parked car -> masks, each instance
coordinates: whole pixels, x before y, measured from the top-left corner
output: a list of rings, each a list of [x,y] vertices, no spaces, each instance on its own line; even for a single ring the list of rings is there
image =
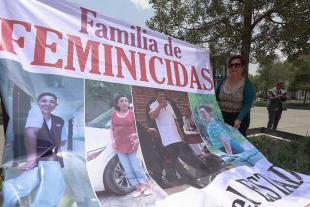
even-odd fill
[[[106,112],[87,124],[85,128],[85,148],[87,160],[87,167],[90,179],[94,190],[97,191],[103,191],[108,190],[116,194],[121,195],[126,195],[132,192],[135,188],[129,182],[125,175],[125,173],[116,153],[112,147],[112,144],[110,136],[111,120],[111,114],[116,109],[112,108]]]

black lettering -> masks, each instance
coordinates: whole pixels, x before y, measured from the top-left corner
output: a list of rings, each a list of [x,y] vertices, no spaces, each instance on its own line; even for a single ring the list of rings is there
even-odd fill
[[[273,182],[271,181],[263,175],[256,173],[258,174],[254,174],[254,176],[258,178],[260,177],[264,179],[280,191],[285,195],[288,195],[294,191],[287,190],[286,188],[281,188]]]
[[[245,205],[245,201],[237,199],[238,200],[236,200],[232,203],[232,207],[244,207]],[[236,205],[237,203],[238,205],[239,206]]]
[[[231,187],[229,185],[226,190],[227,191],[231,192],[249,201],[254,204],[254,207],[257,207],[263,203],[259,202],[258,202],[246,197],[246,196],[243,195]]]
[[[275,201],[274,200],[270,198],[265,196],[261,191],[260,193],[260,189],[255,186],[254,186],[250,184],[249,183],[248,185],[249,181],[242,179],[238,179],[240,180],[235,180],[238,182],[242,184],[256,192],[266,199],[267,201],[271,202]]]
[[[271,189],[262,185],[260,185],[256,183],[253,183],[255,182],[253,181],[258,182],[258,180],[252,176],[247,178],[248,180],[248,181],[262,189],[264,189],[274,194],[275,195],[271,195],[268,193],[265,194],[266,196],[269,200],[269,202],[273,202],[282,198],[278,193]]]
[[[303,182],[303,181],[301,177],[295,172],[292,171],[288,171],[283,169],[282,170],[292,175],[300,181],[301,182],[298,182],[294,181],[282,173],[275,169],[276,166],[272,165],[274,166],[272,166],[267,170],[275,174],[285,180],[294,184],[299,185],[298,188]]]

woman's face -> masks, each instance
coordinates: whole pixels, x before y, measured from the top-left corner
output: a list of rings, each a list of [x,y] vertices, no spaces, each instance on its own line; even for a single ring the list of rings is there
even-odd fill
[[[202,108],[199,110],[202,117],[204,119],[208,121],[211,119],[211,115],[203,108]]]
[[[57,104],[55,98],[51,96],[43,96],[40,100],[39,98],[38,104],[42,112],[42,113],[47,114],[48,112],[48,114],[52,112],[55,108]]]
[[[233,59],[228,66],[229,68],[230,75],[242,75],[243,70],[245,66],[243,65],[242,64],[240,59]]]
[[[129,105],[127,97],[122,97],[118,100],[117,105],[120,109],[121,110],[128,110],[128,105]]]

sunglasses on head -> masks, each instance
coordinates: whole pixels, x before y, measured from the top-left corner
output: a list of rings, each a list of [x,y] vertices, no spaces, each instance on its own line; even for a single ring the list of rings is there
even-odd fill
[[[241,67],[241,63],[233,63],[235,64],[230,63],[229,65],[228,63],[228,68],[234,68],[232,67],[239,68]]]

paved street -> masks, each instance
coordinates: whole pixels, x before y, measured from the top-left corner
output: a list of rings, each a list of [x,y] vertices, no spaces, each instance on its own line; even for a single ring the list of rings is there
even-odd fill
[[[287,132],[304,136],[310,135],[310,110],[309,110],[288,109],[287,111],[283,111],[281,120],[280,121],[277,130]],[[268,112],[266,108],[267,107],[255,107],[251,109],[251,121],[250,128],[266,127],[267,126],[268,118]]]
[[[102,192],[98,192],[96,193],[99,201],[100,201],[102,207],[117,207],[121,206],[140,207],[147,207],[154,206],[154,204],[158,203],[164,199],[167,195],[156,183],[153,183],[153,194],[146,196],[143,195],[137,198],[132,198],[132,193],[125,196],[118,196],[114,194],[107,191]]]

